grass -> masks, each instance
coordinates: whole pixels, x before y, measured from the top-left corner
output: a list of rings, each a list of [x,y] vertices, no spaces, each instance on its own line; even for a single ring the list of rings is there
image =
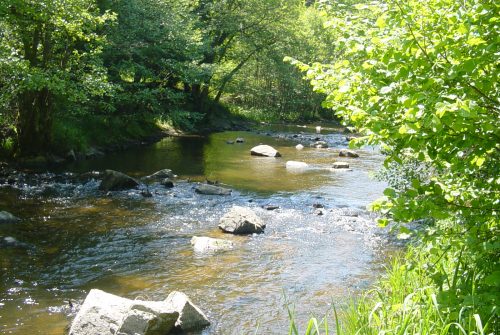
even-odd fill
[[[305,334],[309,335],[330,334],[345,335],[444,335],[448,334],[465,335],[489,335],[498,334],[499,330],[498,309],[497,304],[499,296],[498,283],[491,283],[492,274],[498,273],[498,258],[476,257],[467,251],[471,247],[457,242],[465,239],[464,234],[446,235],[439,235],[415,246],[410,246],[406,253],[395,257],[387,268],[386,273],[371,289],[349,304],[347,308],[339,312],[334,309],[331,316],[335,321],[335,329],[329,329],[327,319],[319,320],[313,317],[306,326],[304,332],[300,332],[294,320],[293,312],[289,311],[290,322],[289,335]],[[494,251],[493,257],[499,255]],[[481,264],[484,260],[489,264]],[[492,271],[484,271],[489,267]]]

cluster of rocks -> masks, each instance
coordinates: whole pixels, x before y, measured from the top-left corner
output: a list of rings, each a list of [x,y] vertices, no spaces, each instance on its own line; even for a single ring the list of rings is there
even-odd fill
[[[164,301],[150,301],[126,299],[97,289],[92,289],[88,294],[72,323],[69,331],[69,335],[163,335],[182,332],[183,333],[202,329],[210,324],[206,316],[183,292],[172,291]]]
[[[252,148],[250,151],[251,155],[259,156],[272,157],[281,157],[281,154],[274,148],[268,145],[261,144]],[[302,171],[308,168],[309,166],[307,163],[298,161],[287,161],[285,165],[286,169],[292,171]],[[348,149],[340,149],[339,153],[339,157],[344,157],[355,158],[359,157],[359,154],[352,150]],[[310,144],[310,147],[317,148],[328,148],[327,142],[323,141],[318,137],[314,138],[314,142]],[[340,161],[332,163],[332,169],[349,169],[349,163]],[[296,144],[296,149],[300,150],[304,149],[304,145],[300,144]],[[320,131],[322,130],[319,126]]]

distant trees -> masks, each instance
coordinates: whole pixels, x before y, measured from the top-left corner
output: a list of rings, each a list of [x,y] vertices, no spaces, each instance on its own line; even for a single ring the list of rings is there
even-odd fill
[[[51,142],[51,132],[54,113],[55,109],[85,103],[90,95],[102,95],[109,88],[106,82],[106,75],[99,54],[103,40],[98,31],[104,23],[112,19],[112,15],[108,13],[100,14],[91,0],[52,1],[16,0],[6,1],[0,2],[0,33],[1,37],[0,48],[0,79],[2,111],[5,115],[9,114],[16,121],[20,153],[27,155],[33,154],[47,149]]]
[[[270,111],[281,117],[287,116],[290,110],[299,110],[311,116],[318,110],[319,95],[313,92],[301,79],[301,74],[288,64],[283,64],[283,58],[289,54],[311,62],[318,56],[323,60],[329,57],[328,36],[323,27],[324,19],[318,6],[312,3],[307,5],[301,0],[134,0],[127,1],[95,0],[0,0],[0,104],[2,111],[0,123],[14,131],[20,155],[32,155],[49,150],[52,140],[52,126],[55,118],[63,123],[66,117],[83,120],[90,115],[106,118],[132,116],[143,113],[179,120],[179,124],[194,126],[197,120],[209,118],[213,106],[221,102]]]

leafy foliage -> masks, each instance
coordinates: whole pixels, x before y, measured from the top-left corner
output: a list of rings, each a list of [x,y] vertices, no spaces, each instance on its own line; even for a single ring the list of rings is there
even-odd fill
[[[387,154],[385,175],[391,186],[385,190],[383,198],[371,205],[385,216],[379,221],[383,226],[392,221],[407,222],[424,218],[436,218],[430,241],[418,250],[425,257],[412,266],[413,254],[405,263],[404,276],[422,275],[422,280],[406,291],[391,284],[380,294],[389,294],[388,298],[397,298],[400,291],[410,295],[399,302],[406,308],[406,300],[417,306],[416,313],[426,312],[422,308],[435,309],[427,328],[419,328],[418,319],[425,321],[424,313],[415,318],[410,309],[400,317],[394,307],[381,302],[355,315],[371,316],[364,325],[356,323],[362,333],[434,333],[437,326],[445,334],[451,329],[446,322],[459,324],[467,333],[484,330],[471,328],[476,314],[482,321],[497,316],[499,259],[498,230],[500,203],[500,174],[498,162],[500,155],[500,87],[499,76],[500,32],[499,5],[492,1],[409,0],[405,1],[375,1],[350,5],[328,4],[331,10],[328,25],[338,36],[335,46],[338,52],[335,60],[327,64],[308,64],[294,60],[289,60],[306,73],[316,91],[327,94],[323,105],[334,110],[345,122],[357,128],[364,136],[350,142],[352,146],[377,145]],[[377,319],[380,327],[370,328],[382,307],[390,309]],[[383,315],[396,318],[392,321],[382,320]],[[460,323],[464,317],[469,325]]]

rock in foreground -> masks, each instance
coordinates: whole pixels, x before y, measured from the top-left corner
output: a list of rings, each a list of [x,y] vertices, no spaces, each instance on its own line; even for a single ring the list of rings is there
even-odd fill
[[[104,173],[104,177],[100,184],[99,189],[105,191],[111,191],[124,190],[134,188],[140,184],[136,180],[120,172],[112,170],[106,170]]]
[[[196,252],[205,252],[216,251],[227,250],[232,249],[234,245],[233,242],[226,240],[207,237],[203,237],[193,236],[191,240],[191,244],[192,244]]]
[[[211,195],[230,195],[232,191],[233,190],[213,185],[207,184],[200,184],[195,188],[195,192],[200,194]]]
[[[113,295],[93,288],[89,293],[71,325],[69,335],[166,335],[172,332],[198,330],[210,324],[203,312],[189,300],[184,293],[175,291],[169,294],[165,301],[152,301],[132,300]]]
[[[228,213],[225,214],[220,220],[219,224],[219,228],[225,232],[235,234],[247,234],[260,233],[264,232],[265,225],[262,221],[251,209],[243,207],[237,206],[233,206]]]
[[[172,305],[166,302],[156,302],[148,301],[132,300],[113,295],[97,289],[93,289],[89,293],[80,309],[71,326],[69,335],[112,335],[116,334],[145,335],[168,334],[174,327],[179,315]]]
[[[277,150],[272,147],[268,145],[260,145],[253,147],[250,152],[252,156],[253,155],[258,156],[273,157],[281,157],[281,155]]]
[[[175,311],[179,314],[178,318],[175,323],[175,330],[183,332],[196,330],[201,329],[211,324],[210,323],[204,313],[195,305],[191,301],[184,293],[177,291],[172,291],[169,295],[165,301],[169,306],[172,306]]]

